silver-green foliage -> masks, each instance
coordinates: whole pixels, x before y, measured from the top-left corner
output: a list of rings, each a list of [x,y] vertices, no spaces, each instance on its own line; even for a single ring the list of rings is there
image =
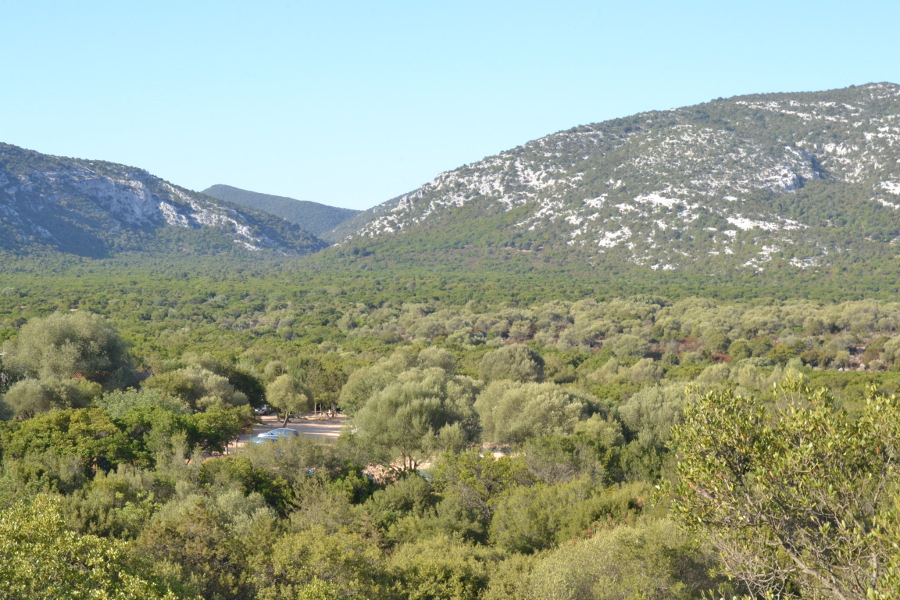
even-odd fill
[[[543,380],[544,374],[544,361],[538,354],[526,346],[517,344],[503,347],[487,354],[482,359],[479,370],[479,378],[483,381],[488,383],[499,380],[510,380],[522,382],[539,382]]]
[[[478,397],[475,404],[481,423],[483,440],[498,443],[521,442],[530,437],[552,433],[571,433],[578,422],[589,417],[593,406],[597,405],[597,399],[583,392],[550,383],[519,383],[507,380],[500,380],[489,385]]]
[[[56,313],[44,318],[35,318],[23,325],[16,339],[4,346],[6,362],[10,367],[21,371],[30,377],[61,380],[78,377],[101,383],[110,388],[129,383],[133,380],[133,369],[126,345],[112,324],[101,316],[85,312]]]
[[[23,379],[12,385],[3,398],[5,402],[11,410],[16,419],[24,419],[55,408],[79,408],[86,407],[93,397],[99,396],[101,389],[99,384],[83,380],[72,379],[64,381],[49,379],[45,380],[31,379]]]
[[[295,377],[289,374],[282,374],[266,387],[266,399],[269,405],[278,410],[284,416],[285,425],[292,414],[311,412],[314,406],[312,392]]]
[[[175,371],[153,375],[144,382],[143,387],[157,390],[177,397],[187,402],[193,410],[205,410],[218,403],[223,403],[233,406],[245,406],[249,401],[244,393],[235,389],[226,377],[217,374],[202,367],[190,366]]]
[[[680,421],[683,406],[687,398],[684,385],[675,383],[659,386],[648,387],[640,390],[618,407],[618,414],[624,424],[634,433],[642,444],[648,447],[661,446],[669,442],[671,427]]]
[[[432,367],[427,369],[412,368],[397,375],[394,382],[375,393],[355,416],[356,437],[362,443],[372,448],[383,462],[391,462],[395,459],[401,459],[404,469],[414,469],[421,460],[438,451],[451,448],[458,448],[476,437],[477,421],[473,406],[479,383],[467,377],[450,375],[441,368]]]

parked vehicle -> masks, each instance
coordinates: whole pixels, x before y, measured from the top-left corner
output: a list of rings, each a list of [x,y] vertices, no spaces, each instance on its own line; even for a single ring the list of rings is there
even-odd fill
[[[259,434],[250,441],[256,444],[260,444],[268,442],[276,442],[284,438],[294,438],[299,437],[300,433],[295,430],[288,428],[278,428],[265,432]]]

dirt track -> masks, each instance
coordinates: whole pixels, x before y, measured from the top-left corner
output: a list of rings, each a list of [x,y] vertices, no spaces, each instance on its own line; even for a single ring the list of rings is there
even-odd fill
[[[342,415],[332,418],[326,418],[321,415],[309,415],[305,417],[292,418],[286,427],[298,431],[302,435],[317,438],[321,441],[328,441],[337,438],[343,426],[349,422],[348,418]],[[242,435],[237,445],[242,445],[249,442],[251,438],[261,433],[282,427],[282,421],[273,415],[261,416],[262,423],[256,425],[251,433]]]

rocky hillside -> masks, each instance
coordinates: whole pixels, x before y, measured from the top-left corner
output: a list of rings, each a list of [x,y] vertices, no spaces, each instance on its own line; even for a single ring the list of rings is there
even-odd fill
[[[321,237],[361,211],[330,206],[314,202],[248,191],[222,184],[217,184],[205,189],[202,193],[215,198],[239,205],[257,209],[279,217],[296,224],[311,234]]]
[[[139,169],[105,162],[54,157],[0,143],[0,249],[20,253],[48,250],[92,257],[103,257],[122,251],[167,251],[215,253],[242,250],[303,254],[323,249],[327,244],[293,224],[261,212],[237,207],[170,184]]]
[[[669,111],[651,112],[560,132],[441,175],[419,189],[381,205],[344,224],[344,245],[386,255],[417,245],[425,249],[447,247],[495,255],[507,252],[531,253],[545,260],[630,263],[660,270],[692,269],[715,270],[740,268],[758,271],[777,265],[804,269],[860,260],[896,260],[900,233],[900,85],[881,83],[825,92],[742,96]]]

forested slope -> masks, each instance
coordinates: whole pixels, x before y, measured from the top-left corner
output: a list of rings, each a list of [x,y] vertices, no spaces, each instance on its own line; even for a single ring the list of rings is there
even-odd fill
[[[216,184],[202,191],[202,193],[235,204],[257,209],[279,217],[300,226],[304,230],[318,237],[327,238],[326,234],[361,211],[329,206],[314,202],[248,191],[222,184]]]
[[[896,265],[896,245],[900,231],[900,86],[883,83],[823,92],[740,96],[672,110],[650,112],[562,131],[437,176],[431,183],[355,217],[339,229],[348,250],[368,253],[383,260],[414,264],[418,261],[438,261],[452,249],[458,265],[484,265],[514,253],[527,256],[533,265],[641,266],[648,270],[719,274],[787,269],[796,272],[843,267],[856,263]]]

